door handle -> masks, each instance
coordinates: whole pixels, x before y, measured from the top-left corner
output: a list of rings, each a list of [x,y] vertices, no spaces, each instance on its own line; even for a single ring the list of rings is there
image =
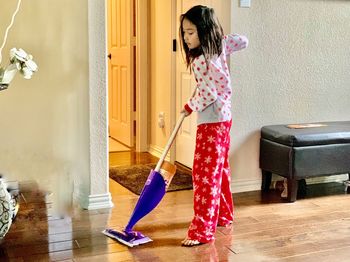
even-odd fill
[[[111,52],[109,55],[108,53],[108,58],[111,59],[112,55],[111,57]]]

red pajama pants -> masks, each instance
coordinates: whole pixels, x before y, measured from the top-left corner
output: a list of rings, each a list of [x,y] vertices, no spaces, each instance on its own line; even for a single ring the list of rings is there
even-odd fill
[[[202,243],[206,243],[213,240],[217,225],[221,226],[225,226],[232,223],[234,208],[230,186],[230,171],[228,155],[230,144],[230,135],[231,121],[226,122],[202,124],[197,126],[196,145],[192,173],[193,180],[194,202],[194,217],[188,231],[188,239],[197,240]]]

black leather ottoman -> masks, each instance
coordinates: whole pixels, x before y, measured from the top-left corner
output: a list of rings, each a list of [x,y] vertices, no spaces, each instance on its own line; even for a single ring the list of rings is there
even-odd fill
[[[262,170],[262,191],[268,191],[270,186],[272,173],[282,176],[288,180],[288,201],[293,202],[297,199],[298,181],[307,178],[320,176],[350,173],[350,121],[339,121],[337,122],[325,122],[314,124],[304,124],[291,128],[286,125],[277,125],[265,126],[261,128],[260,151],[260,167]]]

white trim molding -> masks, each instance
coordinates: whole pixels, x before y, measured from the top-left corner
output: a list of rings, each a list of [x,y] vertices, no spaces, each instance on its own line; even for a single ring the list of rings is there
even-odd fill
[[[84,208],[90,210],[101,209],[106,208],[110,208],[114,206],[112,200],[110,192],[105,194],[103,194],[89,195],[87,199],[85,197],[85,201],[83,204]]]
[[[257,179],[259,180],[232,180],[231,185],[232,193],[236,193],[252,191],[257,191],[261,190],[261,179]],[[325,183],[336,182],[341,183],[349,179],[347,174],[342,174],[340,175],[336,175],[324,176],[306,179],[306,183],[310,185],[315,184],[320,184]],[[277,175],[273,175],[272,182],[277,181],[283,181],[283,177]],[[271,187],[270,188],[272,187],[273,183],[271,183]]]
[[[148,24],[148,15],[149,1],[141,0],[136,0],[136,9],[137,20],[136,29],[137,33],[136,46],[136,95],[136,119],[136,140],[136,152],[146,152],[148,144],[148,102],[149,76],[149,58],[148,51],[149,47],[148,40],[149,29]]]
[[[244,192],[261,190],[261,179],[257,180],[232,180],[231,183],[231,189],[232,193],[237,193]]]

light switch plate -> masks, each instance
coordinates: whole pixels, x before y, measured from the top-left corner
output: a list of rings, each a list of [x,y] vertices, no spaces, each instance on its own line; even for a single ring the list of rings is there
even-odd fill
[[[251,5],[251,0],[240,0],[240,7],[248,7],[248,9]]]

